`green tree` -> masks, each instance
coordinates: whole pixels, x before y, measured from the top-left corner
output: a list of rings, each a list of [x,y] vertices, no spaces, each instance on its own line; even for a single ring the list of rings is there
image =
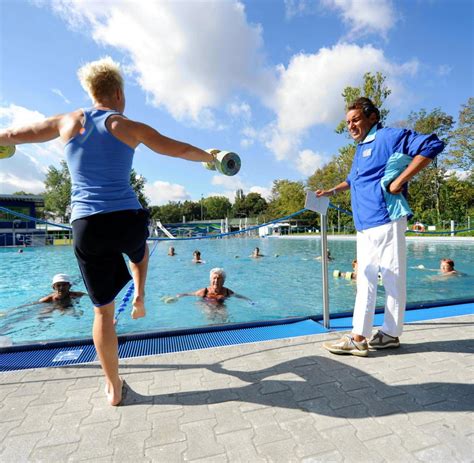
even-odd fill
[[[201,216],[201,203],[199,202],[195,202],[187,200],[182,204],[182,214],[185,218],[187,222],[188,221],[200,220]]]
[[[474,168],[474,98],[470,97],[467,103],[461,107],[457,128],[451,133],[451,148],[447,162],[446,160],[447,165],[455,168],[459,168],[468,171],[473,172]]]
[[[153,206],[151,209],[151,217],[155,220],[159,220],[163,223],[177,223],[182,222],[182,206],[180,202],[169,201],[171,202],[161,206]]]
[[[45,191],[44,195],[45,205],[45,212],[53,215],[59,217],[62,222],[68,222],[70,214],[71,181],[69,171],[66,162],[62,159],[59,169],[53,166],[50,166],[46,175],[45,184]]]
[[[36,195],[35,193],[31,193],[23,191],[20,191],[12,193],[12,195]]]
[[[272,195],[269,205],[269,213],[274,218],[285,216],[293,213],[303,208],[304,206],[306,196],[303,182],[292,181],[288,180],[276,180],[273,182]]]
[[[145,194],[144,190],[146,182],[146,179],[142,176],[136,173],[137,172],[132,168],[130,176],[130,183],[135,192],[142,207],[147,208],[150,206],[149,201]]]
[[[244,206],[246,213],[247,217],[257,217],[266,213],[268,206],[267,202],[260,194],[256,192],[252,192],[247,194],[244,200]]]
[[[229,215],[229,211],[233,208],[228,198],[223,196],[211,196],[203,199],[203,206],[206,212],[206,219],[221,219],[226,217]]]
[[[421,209],[425,217],[429,211],[435,211],[435,215],[430,214],[430,223],[437,223],[441,221],[440,191],[446,171],[444,160],[444,155],[441,154],[435,158],[431,164],[420,172],[411,183],[410,192],[411,204],[412,208]],[[424,109],[417,112],[410,112],[408,119],[408,127],[422,134],[429,134],[434,133],[447,144],[449,143],[451,130],[454,123],[452,116],[445,113],[438,107],[429,112]],[[415,217],[420,220],[418,216]]]

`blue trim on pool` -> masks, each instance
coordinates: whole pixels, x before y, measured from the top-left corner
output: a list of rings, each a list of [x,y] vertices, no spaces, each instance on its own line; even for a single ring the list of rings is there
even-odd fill
[[[119,336],[119,358],[127,358],[208,348],[326,333],[331,331],[350,330],[352,326],[352,317],[350,312],[332,315],[330,330],[325,329],[321,323],[323,317],[296,317],[279,320],[200,327],[196,328]],[[91,338],[14,346],[0,348],[0,371],[9,371],[89,363],[96,360],[96,353]],[[474,299],[414,304],[407,308],[405,319],[406,323],[470,314],[474,314]],[[374,325],[381,325],[383,317],[383,309],[377,308]]]

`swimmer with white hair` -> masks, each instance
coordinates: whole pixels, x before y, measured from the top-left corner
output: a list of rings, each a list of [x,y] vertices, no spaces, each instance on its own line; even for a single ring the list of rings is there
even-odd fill
[[[161,299],[166,303],[176,302],[180,298],[186,296],[194,296],[199,297],[208,302],[216,304],[222,304],[228,297],[232,296],[252,302],[250,299],[245,296],[236,293],[230,289],[224,286],[226,278],[226,274],[223,268],[217,268],[217,267],[210,270],[210,284],[209,286],[190,293],[182,293],[175,296],[166,296]]]

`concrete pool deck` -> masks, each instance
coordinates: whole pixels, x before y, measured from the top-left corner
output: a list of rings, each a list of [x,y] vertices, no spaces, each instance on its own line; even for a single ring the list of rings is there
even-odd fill
[[[123,407],[112,408],[106,404],[101,370],[98,363],[0,373],[0,462],[64,461],[127,462],[155,461],[160,462],[325,462],[329,461],[372,462],[465,462],[474,460],[474,409],[473,314],[407,324],[400,349],[372,353],[368,358],[332,355],[322,348],[322,341],[339,337],[340,332],[121,360],[121,372],[129,387]]]

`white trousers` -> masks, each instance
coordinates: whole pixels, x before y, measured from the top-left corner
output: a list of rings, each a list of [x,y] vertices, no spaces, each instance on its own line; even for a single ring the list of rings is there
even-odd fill
[[[353,333],[367,337],[371,335],[375,310],[378,279],[378,273],[381,272],[382,280],[386,293],[384,320],[382,331],[391,336],[398,337],[402,334],[406,300],[406,246],[405,233],[408,220],[404,217],[396,221],[362,231],[357,233],[357,292],[353,317]]]

